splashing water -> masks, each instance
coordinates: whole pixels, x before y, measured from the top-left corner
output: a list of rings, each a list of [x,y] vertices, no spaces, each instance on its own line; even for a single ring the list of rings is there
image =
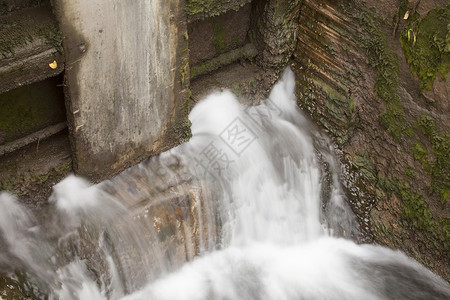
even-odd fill
[[[47,296],[51,299],[338,299],[450,299],[449,284],[400,252],[373,245],[357,245],[354,241],[360,236],[351,210],[347,206],[339,181],[339,167],[333,155],[333,148],[327,138],[315,129],[296,107],[294,95],[295,76],[288,68],[266,101],[257,106],[248,108],[241,106],[233,94],[227,91],[210,95],[196,106],[190,114],[193,137],[189,142],[129,169],[113,179],[94,186],[72,175],[54,187],[46,217],[34,216],[7,193],[0,194],[0,250],[0,267],[8,272],[21,269],[35,288],[29,292],[40,298]]]

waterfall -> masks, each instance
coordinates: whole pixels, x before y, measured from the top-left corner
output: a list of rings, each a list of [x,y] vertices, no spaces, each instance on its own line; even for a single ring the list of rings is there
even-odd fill
[[[351,209],[347,206],[339,178],[339,164],[334,155],[333,145],[326,136],[315,128],[297,107],[294,94],[295,78],[291,70],[287,69],[268,97],[257,106],[244,107],[230,91],[214,92],[196,105],[190,114],[193,136],[189,142],[129,169],[112,180],[95,185],[75,176],[70,176],[55,186],[46,211],[36,215],[21,206],[14,197],[4,192],[0,196],[0,250],[0,266],[7,271],[21,270],[35,289],[35,296],[55,299],[336,299],[450,299],[449,284],[403,253],[374,245],[358,244],[360,234]]]

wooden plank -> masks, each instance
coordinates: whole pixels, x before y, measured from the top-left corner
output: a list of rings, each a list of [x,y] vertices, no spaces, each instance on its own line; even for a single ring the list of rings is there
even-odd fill
[[[0,15],[5,15],[22,9],[40,6],[43,5],[48,5],[50,4],[50,0],[0,0]]]
[[[25,9],[5,16],[0,16],[0,93],[56,75],[60,73],[64,70],[64,62],[61,45],[62,38],[50,5],[41,7]],[[57,61],[57,67],[53,69],[48,65],[54,61]]]
[[[67,128],[66,122],[62,122],[55,125],[49,126],[43,129],[29,135],[25,137],[18,139],[14,141],[0,146],[0,156],[5,154],[10,153],[26,146],[30,144],[47,138],[58,133]]]
[[[240,59],[250,59],[256,56],[258,52],[254,45],[249,43],[244,46],[240,48],[222,54],[216,57],[197,66],[193,66],[191,70],[191,80],[198,76],[214,71],[222,67],[230,64]]]

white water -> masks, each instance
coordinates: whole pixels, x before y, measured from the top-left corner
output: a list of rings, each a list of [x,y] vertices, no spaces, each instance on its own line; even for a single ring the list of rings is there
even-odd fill
[[[333,149],[327,138],[317,131],[297,109],[294,96],[294,74],[288,69],[282,79],[273,89],[268,100],[255,107],[244,109],[230,92],[212,94],[196,106],[190,114],[193,136],[190,142],[160,156],[160,162],[179,160],[181,167],[171,176],[175,183],[188,174],[209,197],[202,199],[198,220],[208,229],[198,235],[202,245],[199,255],[179,268],[175,261],[159,256],[163,247],[154,241],[153,223],[126,221],[136,218],[130,206],[140,200],[129,191],[133,169],[148,174],[148,164],[144,163],[121,175],[122,179],[94,186],[73,176],[56,185],[50,201],[52,214],[44,224],[38,222],[7,193],[0,194],[0,225],[6,250],[0,253],[0,265],[8,269],[25,268],[33,282],[52,298],[75,299],[283,299],[450,299],[450,285],[402,253],[372,245],[358,245],[350,239],[358,237],[358,230],[339,184],[338,165],[333,155]],[[214,238],[212,224],[221,223],[219,233]],[[106,190],[112,186],[120,192],[113,197]],[[93,254],[83,254],[83,247],[94,247]],[[189,260],[195,251],[187,246],[186,255]],[[195,237],[186,234],[185,244]],[[152,189],[153,181],[149,180],[148,190]],[[92,259],[100,255],[104,260]]]

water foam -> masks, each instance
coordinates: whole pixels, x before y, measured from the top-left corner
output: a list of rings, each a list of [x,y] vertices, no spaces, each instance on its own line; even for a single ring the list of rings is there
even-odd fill
[[[241,105],[230,91],[213,93],[195,106],[190,115],[193,137],[189,142],[161,155],[157,160],[161,167],[157,173],[151,170],[152,159],[125,172],[116,179],[94,186],[83,180],[72,176],[55,186],[50,202],[55,206],[51,223],[41,225],[7,193],[0,194],[2,208],[0,224],[9,257],[24,263],[28,272],[43,279],[36,281],[51,298],[70,299],[313,299],[445,299],[450,297],[449,284],[400,252],[373,245],[358,245],[353,241],[359,234],[352,212],[347,205],[339,180],[339,165],[333,154],[333,147],[327,137],[318,131],[296,107],[294,92],[294,74],[288,69],[269,95],[260,105],[248,108]],[[173,257],[164,257],[159,218],[149,220],[144,199],[158,196],[183,184],[193,185],[204,196],[190,208],[198,214],[191,223],[177,225],[186,246],[186,259],[190,260],[195,252],[200,255],[183,265]],[[188,227],[195,227],[199,242],[199,252],[189,245],[196,239]],[[167,198],[153,199],[153,205],[169,205]],[[178,193],[194,193],[190,186]],[[37,252],[43,256],[37,260],[30,259]],[[140,206],[144,212],[140,215],[135,212]],[[164,180],[157,180],[164,173]],[[7,264],[4,258],[0,263]]]

